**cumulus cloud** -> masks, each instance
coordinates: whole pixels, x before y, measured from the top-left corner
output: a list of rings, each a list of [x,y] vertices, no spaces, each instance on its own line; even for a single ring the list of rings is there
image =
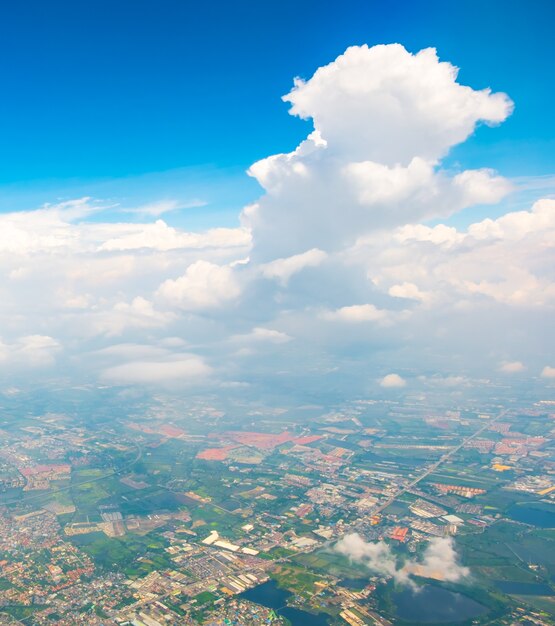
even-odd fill
[[[267,342],[277,344],[287,343],[292,339],[288,334],[278,330],[260,327],[256,327],[249,333],[241,335],[236,335],[231,338],[232,340],[244,343],[253,342]]]
[[[113,235],[100,244],[98,250],[103,251],[124,251],[129,250],[152,249],[164,251],[180,249],[230,248],[237,247],[247,248],[250,244],[250,233],[244,228],[218,228],[209,230],[203,233],[190,233],[180,231],[168,225],[162,220],[158,220],[153,224],[141,224],[137,225],[125,224],[110,227],[109,233]]]
[[[368,276],[373,285],[395,297],[409,297],[426,302],[432,300],[437,304],[448,302],[459,302],[463,298],[478,305],[485,300],[522,308],[539,308],[555,306],[555,287],[553,272],[545,263],[552,258],[555,264],[555,200],[540,200],[529,210],[505,215],[495,220],[487,219],[471,224],[465,231],[442,225],[431,227],[420,224],[402,226],[385,235],[363,237],[346,253],[368,268]]]
[[[506,373],[516,373],[524,371],[525,367],[523,363],[519,361],[506,361],[501,364],[499,368],[501,372]]]
[[[46,205],[38,210],[6,213],[0,215],[0,254],[9,252],[18,255],[43,252],[58,253],[66,253],[70,251],[117,251],[147,249],[152,249],[164,251],[176,249],[235,248],[241,247],[247,249],[251,244],[250,233],[244,228],[216,228],[198,233],[185,232],[170,226],[160,218],[153,223],[141,223],[84,221],[89,215],[108,210],[108,206],[93,202],[90,198],[82,198],[53,205]]]
[[[404,282],[401,284],[392,285],[388,290],[388,294],[394,297],[399,298],[419,301],[424,302],[429,299],[429,295],[418,288],[418,286],[413,283],[408,282]]]
[[[399,375],[395,373],[392,373],[385,376],[381,379],[379,383],[381,387],[386,388],[401,388],[406,386],[406,381]]]
[[[256,367],[261,381],[278,371],[302,387],[301,375],[358,373],[363,389],[384,370],[414,369],[414,385],[462,387],[499,369],[499,355],[518,354],[531,372],[542,370],[555,306],[555,199],[540,199],[525,211],[495,207],[495,217],[473,219],[463,213],[456,222],[448,217],[480,203],[480,215],[511,192],[512,184],[492,170],[445,167],[443,159],[452,148],[469,137],[480,124],[497,125],[512,112],[508,96],[459,84],[456,67],[439,60],[433,48],[412,55],[400,45],[352,47],[306,80],[297,80],[286,98],[292,115],[312,120],[313,131],[288,153],[271,155],[252,165],[248,173],[262,185],[263,196],[242,210],[239,226],[190,232],[171,223],[172,212],[186,205],[171,198],[129,209],[84,198],[0,215],[0,259],[3,343],[0,352],[3,362],[36,364],[83,363],[83,352],[92,357],[75,373],[90,367],[94,374],[119,384],[168,379],[208,380],[226,371],[242,382],[248,368]],[[379,381],[383,388],[399,388],[407,383],[393,372]],[[553,368],[546,366],[541,376],[549,380]],[[426,377],[417,370],[425,355]],[[507,374],[516,366],[501,364]]]
[[[374,305],[370,304],[365,304],[361,305],[355,305],[345,306],[333,311],[327,311],[321,314],[324,319],[335,321],[341,321],[349,323],[366,322],[375,322],[385,320],[388,315],[387,311],[379,309]]]
[[[541,373],[542,378],[553,379],[555,378],[555,367],[547,366],[545,366]]]
[[[366,542],[358,533],[352,533],[346,535],[336,543],[335,550],[341,554],[348,556],[351,560],[362,563],[375,573],[381,575],[389,577],[393,577],[399,582],[407,582],[408,578],[407,574],[403,572],[402,568],[398,567],[396,558],[388,544],[382,541],[378,542]]]
[[[125,329],[132,328],[136,328],[143,329],[161,327],[175,319],[175,315],[171,312],[164,312],[156,310],[152,302],[140,296],[136,296],[131,302],[119,302],[115,304],[111,310],[100,313],[92,317],[92,327],[96,333],[112,336],[121,334]]]
[[[158,290],[158,295],[173,305],[186,310],[195,310],[217,308],[225,303],[238,297],[241,291],[239,283],[232,269],[228,266],[221,266],[205,261],[200,260],[190,265],[183,276],[173,280],[169,279],[163,282]]]
[[[177,384],[185,386],[203,381],[212,374],[213,370],[199,356],[184,354],[175,354],[168,358],[130,361],[122,364],[107,368],[102,371],[101,378],[107,382],[119,385],[137,384],[146,385],[162,385],[173,386]]]
[[[469,569],[459,564],[457,555],[452,538],[434,538],[429,541],[420,560],[409,559],[401,563],[397,558],[389,545],[382,541],[376,542],[366,542],[358,533],[351,533],[342,538],[335,546],[336,551],[348,557],[352,560],[363,564],[375,574],[393,578],[400,584],[414,584],[411,579],[411,575],[434,578],[451,582],[457,582],[471,574]]]
[[[496,203],[511,189],[509,182],[487,170],[463,171],[452,176],[439,168],[439,162],[451,147],[465,140],[480,121],[493,125],[502,122],[511,112],[512,104],[505,94],[492,94],[490,90],[477,91],[457,83],[457,68],[438,60],[435,50],[429,48],[413,56],[400,45],[352,47],[330,64],[321,68],[308,81],[296,80],[294,89],[283,99],[291,104],[291,114],[313,120],[314,130],[294,152],[271,156],[253,165],[250,171],[266,191],[266,196],[243,211],[243,222],[253,230],[255,258],[267,259],[269,255],[284,257],[294,256],[311,247],[328,252],[351,242],[363,232],[449,214],[476,203]]]
[[[291,104],[291,113],[305,119],[311,118],[324,140],[338,153],[347,154],[353,161],[366,159],[389,164],[406,163],[416,155],[434,161],[445,155],[449,148],[465,140],[473,131],[479,121],[494,125],[505,120],[512,110],[512,103],[505,94],[492,94],[489,89],[477,91],[457,83],[458,69],[446,62],[439,62],[435,49],[429,48],[412,55],[400,44],[371,46],[352,46],[333,62],[319,69],[309,81],[296,80],[294,89],[283,99]]]
[[[417,563],[416,567],[411,563],[405,564],[404,570],[409,573],[414,573],[420,576],[437,578],[450,582],[457,582],[462,579],[469,576],[470,572],[469,568],[463,566],[458,563],[458,556],[455,550],[453,539],[449,537],[441,538],[437,537],[430,540],[425,550],[421,561]]]
[[[276,279],[284,286],[286,286],[290,278],[295,274],[307,267],[315,267],[321,264],[327,258],[327,254],[321,250],[314,248],[303,253],[286,258],[281,258],[262,265],[261,270],[263,276]]]

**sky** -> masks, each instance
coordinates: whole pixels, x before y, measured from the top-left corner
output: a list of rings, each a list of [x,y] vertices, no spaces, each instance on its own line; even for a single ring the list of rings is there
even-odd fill
[[[555,297],[555,121],[552,114],[555,7],[552,2],[452,2],[296,1],[181,2],[176,0],[69,3],[14,2],[0,8],[0,72],[3,90],[0,106],[0,350],[4,384],[21,383],[32,369],[32,380],[59,376],[98,384],[209,388],[245,393],[265,386],[304,389],[316,394],[323,385],[343,393],[393,393],[427,387],[457,388],[493,378],[515,382],[530,376],[549,388],[555,379],[552,320]]]

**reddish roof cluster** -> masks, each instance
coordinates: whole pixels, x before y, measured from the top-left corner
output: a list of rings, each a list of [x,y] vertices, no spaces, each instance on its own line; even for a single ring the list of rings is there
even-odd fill
[[[23,468],[19,471],[26,477],[33,476],[41,474],[48,474],[71,473],[71,466],[68,464],[61,464],[59,465],[38,465],[31,467]]]
[[[159,429],[160,433],[172,438],[177,438],[186,434],[184,430],[169,424],[163,424]]]
[[[323,438],[321,437],[323,436],[315,435],[308,435],[310,436],[299,437],[294,439],[293,441],[295,444],[302,445],[307,445],[311,443],[313,443]]]
[[[278,434],[243,431],[233,431],[222,434],[222,438],[230,439],[244,445],[255,447],[261,449],[271,449],[290,442],[302,445],[306,445],[322,438],[321,436],[307,436],[297,437],[288,431],[284,431]]]
[[[391,538],[400,542],[405,542],[408,531],[408,528],[406,527],[395,527],[391,535]]]
[[[231,445],[220,448],[209,448],[202,451],[197,454],[196,458],[204,460],[208,460],[221,461],[225,460],[228,456],[230,451],[236,448],[236,445]]]
[[[270,433],[244,432],[239,431],[235,432],[226,433],[226,436],[235,441],[244,445],[255,447],[261,449],[272,449],[283,444],[294,440],[295,438],[292,434],[286,431],[276,435]]]

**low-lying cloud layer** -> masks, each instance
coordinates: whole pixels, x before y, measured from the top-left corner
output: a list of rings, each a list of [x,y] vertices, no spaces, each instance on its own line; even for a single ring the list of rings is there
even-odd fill
[[[280,375],[302,388],[301,377],[348,374],[358,389],[393,393],[428,380],[468,381],[474,376],[537,376],[550,385],[555,363],[545,362],[545,345],[554,339],[552,319],[555,303],[555,199],[539,199],[526,209],[477,220],[462,228],[442,221],[473,206],[497,205],[512,192],[513,183],[491,170],[447,169],[442,161],[452,148],[467,139],[479,124],[500,125],[513,111],[509,96],[458,84],[456,67],[440,61],[432,48],[412,55],[399,45],[353,47],[306,81],[298,80],[284,100],[291,104],[290,114],[313,120],[314,131],[291,153],[273,155],[254,164],[249,171],[265,191],[258,201],[242,209],[239,226],[191,233],[168,223],[179,205],[170,201],[126,209],[85,198],[28,211],[0,214],[0,357],[10,377],[33,366],[48,375],[62,372],[115,384],[225,385],[228,389]],[[139,357],[119,348],[132,345],[145,354]]]
[[[396,557],[388,544],[382,541],[376,542],[366,542],[359,534],[353,533],[345,536],[335,545],[335,550],[341,554],[348,556],[351,560],[365,565],[373,574],[393,578],[400,584],[413,584],[412,576],[428,577],[449,582],[457,582],[469,576],[471,570],[459,564],[452,538],[432,538],[428,543],[420,560],[408,559],[401,564]]]

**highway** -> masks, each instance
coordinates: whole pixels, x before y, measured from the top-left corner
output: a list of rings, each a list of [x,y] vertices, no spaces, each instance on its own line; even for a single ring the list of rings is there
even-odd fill
[[[457,453],[469,442],[480,435],[483,432],[492,424],[507,414],[508,410],[504,410],[496,416],[483,424],[479,429],[469,436],[463,439],[461,443],[443,455],[435,462],[430,466],[419,476],[406,485],[401,488],[385,502],[380,505],[377,509],[373,511],[374,515],[382,512],[401,496],[408,491],[416,486],[420,482],[436,471],[438,467],[444,463]]]

